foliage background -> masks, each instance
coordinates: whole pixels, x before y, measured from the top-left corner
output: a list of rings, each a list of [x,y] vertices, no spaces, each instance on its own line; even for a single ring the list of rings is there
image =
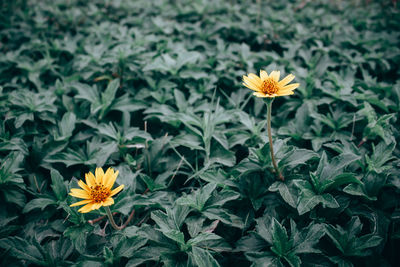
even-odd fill
[[[0,199],[0,261],[3,266],[162,266],[394,266],[399,263],[400,211],[399,148],[396,142],[399,138],[400,82],[399,78],[400,38],[399,10],[394,1],[185,1],[145,1],[16,0],[0,2]],[[68,192],[86,172],[93,171],[96,166],[112,166],[121,171],[117,183],[126,185],[112,209],[118,222],[124,220],[135,209],[134,219],[124,231],[114,231],[105,221],[91,222],[105,213],[101,210],[82,215],[68,205],[76,201]],[[294,96],[277,98],[274,102],[273,121],[274,144],[279,164],[287,180],[280,183],[272,172],[266,135],[266,106],[241,84],[241,76],[260,69],[271,71],[277,68],[283,74],[293,73],[301,84]]]

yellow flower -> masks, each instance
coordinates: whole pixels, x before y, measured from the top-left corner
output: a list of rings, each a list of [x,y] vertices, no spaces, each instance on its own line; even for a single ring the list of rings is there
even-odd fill
[[[294,94],[293,90],[299,87],[300,83],[296,83],[288,85],[295,77],[294,75],[290,74],[280,81],[279,82],[280,75],[280,71],[272,71],[269,76],[266,71],[260,70],[260,77],[252,73],[248,74],[248,76],[243,76],[243,81],[244,81],[243,85],[252,90],[256,92],[252,94],[258,97],[268,97],[272,98],[277,96],[281,96],[290,95]]]
[[[109,206],[114,204],[113,196],[120,192],[124,187],[124,185],[121,185],[116,188],[111,190],[118,175],[119,171],[114,172],[113,168],[108,168],[105,174],[102,168],[96,168],[95,172],[95,176],[90,172],[85,174],[86,185],[82,180],[79,180],[78,184],[82,189],[71,188],[70,195],[84,200],[78,202],[69,206],[74,207],[72,206],[86,205],[81,208],[78,211],[82,213],[86,213],[99,208],[103,206]]]

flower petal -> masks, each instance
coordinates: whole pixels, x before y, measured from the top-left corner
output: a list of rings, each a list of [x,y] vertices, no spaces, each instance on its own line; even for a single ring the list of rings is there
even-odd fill
[[[99,209],[102,205],[103,207],[103,202],[99,202],[101,203],[93,203],[91,209],[92,210]]]
[[[90,203],[91,201],[92,203],[92,199],[87,199],[71,204],[70,207],[78,206]]]
[[[284,93],[278,92],[278,94],[276,95],[281,96],[292,95],[295,93],[292,91],[288,91],[286,92],[282,92]]]
[[[103,206],[109,206],[114,204],[114,202],[113,198],[110,197],[108,198],[103,202]]]
[[[70,193],[68,193],[72,196],[79,198],[87,199],[91,199],[91,196],[88,194],[89,193],[81,189],[72,188]]]
[[[261,92],[254,92],[253,95],[257,97],[263,97],[261,98],[269,97],[267,95]]]
[[[96,183],[95,177],[94,177],[93,173],[89,172],[90,173],[86,173],[85,176],[86,184],[90,187],[94,187]]]
[[[261,82],[258,82],[251,79],[245,76],[243,76],[243,81],[247,84],[250,89],[259,90],[260,90],[261,86]]]
[[[111,197],[115,195],[121,191],[124,187],[124,185],[121,185],[111,191],[110,196]]]
[[[280,75],[280,71],[272,71],[269,76],[269,77],[273,78],[276,82],[279,82]]]
[[[293,84],[292,84],[285,86],[279,91],[284,92],[291,90],[293,90],[299,87],[300,85],[299,83],[295,83]]]
[[[279,82],[278,81],[278,86],[281,87],[282,87],[291,82],[295,77],[294,75],[290,74],[288,75],[283,79]]]
[[[110,173],[107,179],[104,184],[105,186],[106,187],[110,189],[112,188],[119,173],[118,169],[114,174],[114,172],[112,169],[111,175]],[[106,175],[107,177],[107,174],[108,170],[107,170]]]
[[[81,180],[79,180],[78,183],[79,186],[83,189],[89,193],[90,192],[90,188]]]
[[[95,171],[96,181],[97,184],[103,184],[104,171],[103,170],[101,167],[97,167]]]
[[[263,70],[260,70],[260,76],[261,80],[265,81],[269,77],[267,72]]]
[[[82,207],[78,210],[78,212],[85,213],[87,213],[91,211],[94,203],[90,203]]]
[[[243,85],[250,89],[254,91],[260,91],[260,88],[255,87],[247,85],[246,83],[242,83]]]
[[[252,73],[250,73],[249,75],[248,73],[248,78],[256,84],[261,85],[263,81],[262,82],[261,78],[256,75]]]
[[[108,168],[103,177],[102,183],[104,186],[108,186],[107,185],[109,181],[114,175],[114,171],[111,167],[109,168]]]

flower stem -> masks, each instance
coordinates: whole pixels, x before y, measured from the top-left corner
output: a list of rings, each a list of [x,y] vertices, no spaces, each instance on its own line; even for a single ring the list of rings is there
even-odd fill
[[[272,104],[274,98],[269,98],[271,99],[267,99],[267,127],[269,142],[270,149],[272,162],[276,173],[278,177],[281,181],[284,181],[284,177],[283,176],[279,170],[277,164],[275,160],[274,154],[272,137],[271,128],[271,122]]]
[[[110,223],[115,230],[123,230],[129,223],[132,219],[135,212],[135,210],[133,209],[130,215],[123,225],[119,226],[115,223],[113,216],[109,207],[107,206],[103,207],[105,208],[107,216],[110,222]]]

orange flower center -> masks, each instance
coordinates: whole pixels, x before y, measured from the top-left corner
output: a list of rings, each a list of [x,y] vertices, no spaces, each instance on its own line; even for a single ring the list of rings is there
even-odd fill
[[[89,187],[91,190],[90,194],[93,200],[97,203],[99,203],[106,200],[109,197],[110,193],[110,189],[105,187],[104,185],[97,185]]]
[[[278,84],[273,78],[269,78],[265,80],[264,79],[262,86],[262,92],[265,94],[272,95],[278,92]]]

